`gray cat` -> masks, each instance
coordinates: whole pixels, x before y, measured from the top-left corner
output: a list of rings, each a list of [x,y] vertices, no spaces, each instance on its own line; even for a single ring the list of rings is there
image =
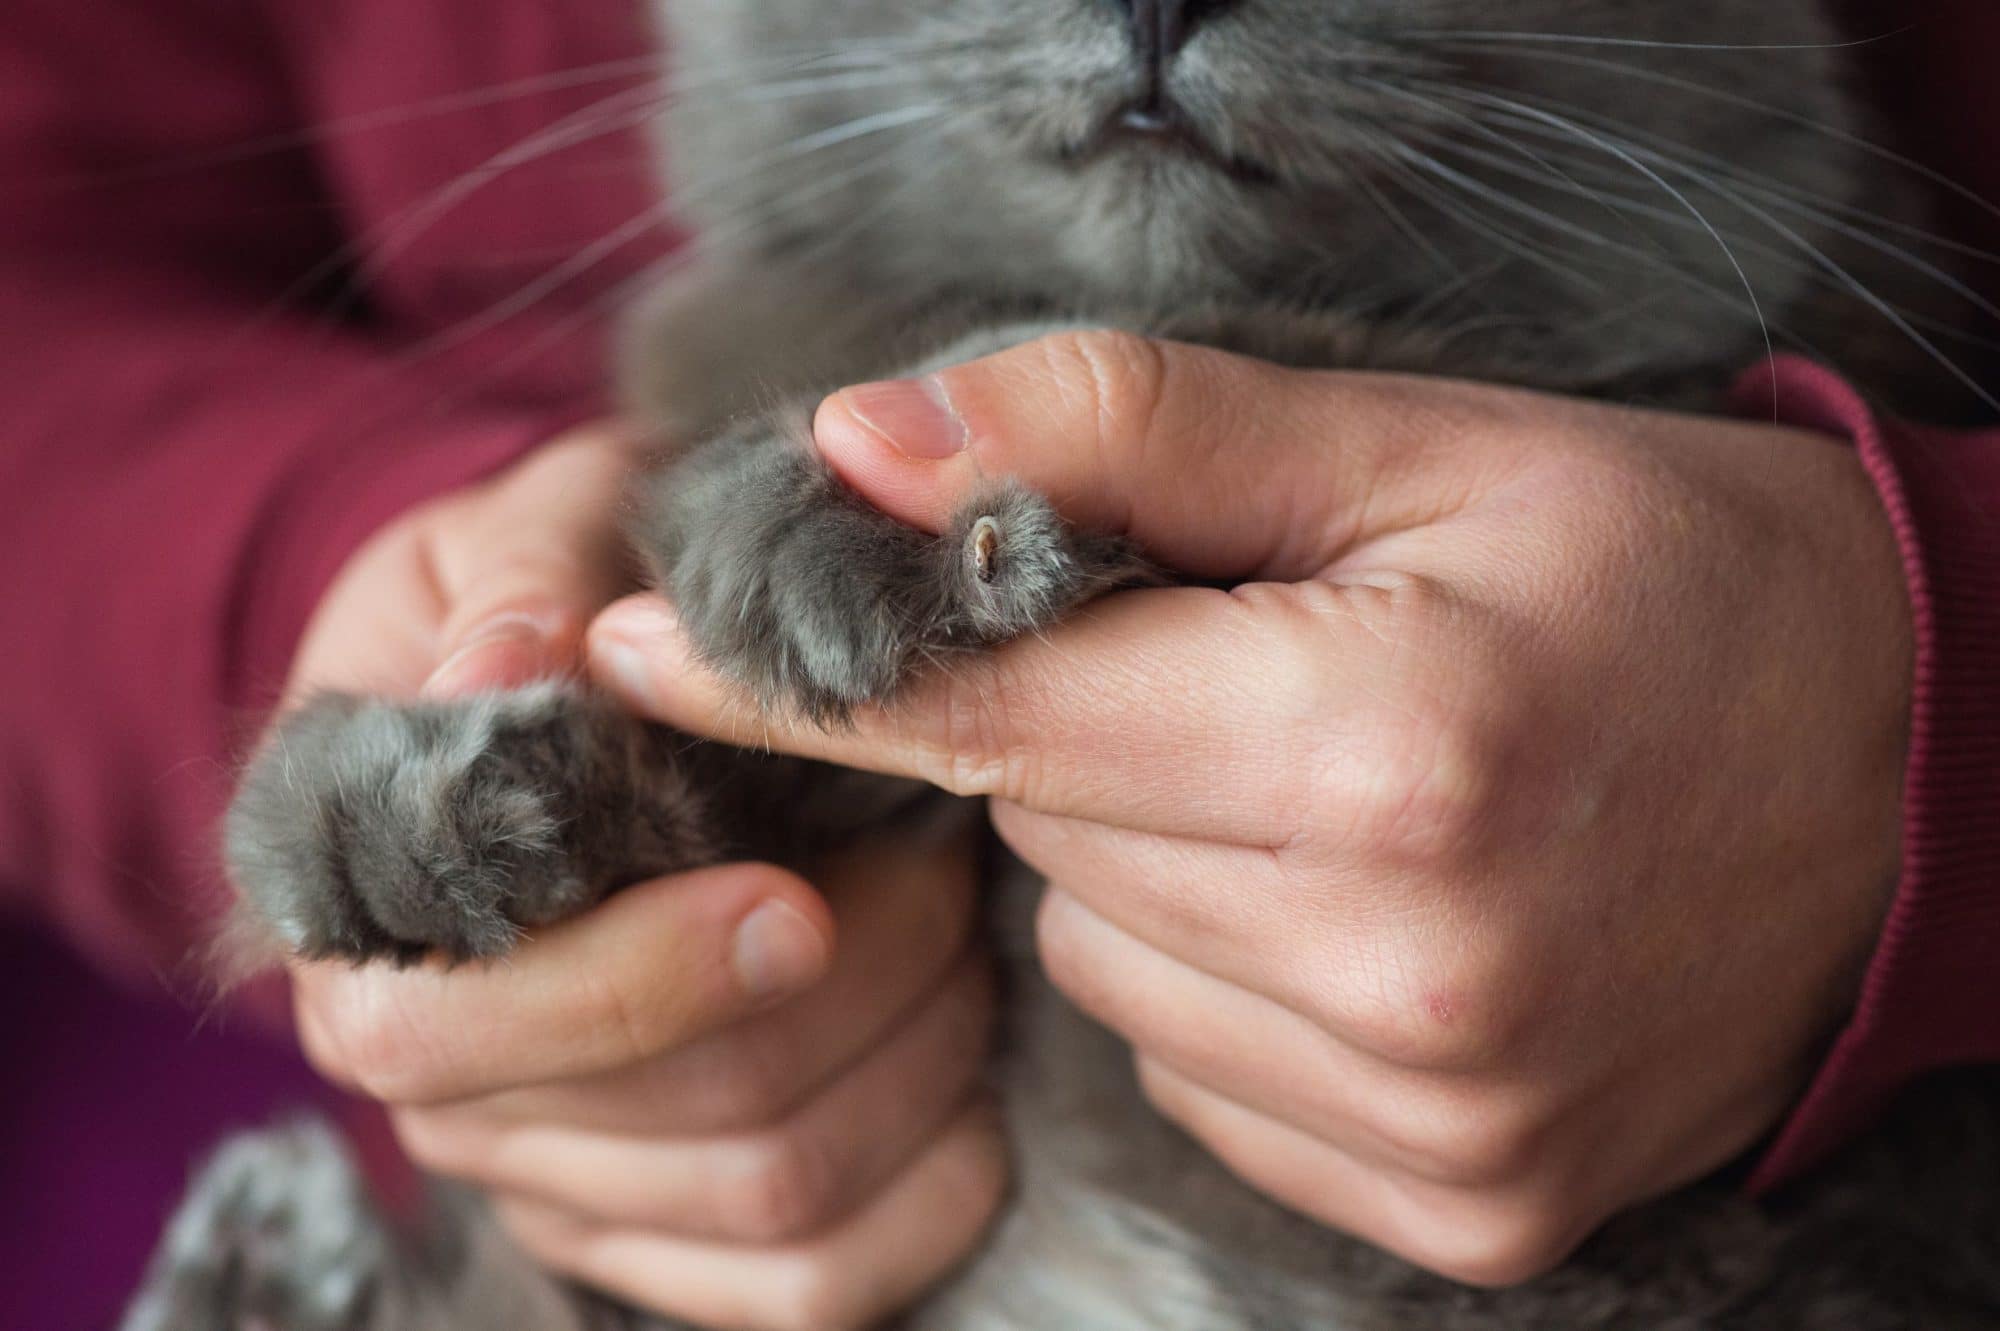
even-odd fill
[[[1822,353],[1881,394],[1934,404],[1960,384],[1927,293],[1965,290],[1909,243],[1918,214],[1899,173],[1869,150],[1832,17],[1804,0],[672,0],[665,18],[686,91],[662,120],[676,201],[704,237],[636,317],[624,378],[665,439],[692,440],[651,471],[635,541],[705,657],[765,704],[833,724],[940,653],[975,649],[1045,625],[1088,597],[1157,575],[1122,541],[1069,529],[1039,496],[1003,484],[976,499],[941,540],[897,527],[841,488],[802,436],[812,404],[828,388],[965,360],[1055,329],[1102,325],[1203,342],[1297,365],[1423,371],[1693,409],[1712,408],[1768,342]],[[993,893],[1013,980],[998,1065],[1019,1172],[1013,1202],[977,1257],[898,1325],[917,1331],[1387,1331],[1971,1328],[2000,1326],[2000,1097],[1988,1078],[1931,1090],[1835,1167],[1770,1207],[1745,1203],[1724,1179],[1696,1186],[1614,1223],[1559,1272],[1511,1292],[1467,1291],[1313,1225],[1252,1193],[1142,1103],[1121,1048],[1055,998],[1010,928],[1036,890],[1016,868]],[[548,685],[464,703],[401,705],[327,696],[296,712],[246,774],[228,825],[228,853],[250,917],[296,953],[335,958],[489,957],[631,880],[743,855],[791,861],[928,798],[907,784],[704,744],[637,722],[574,688]],[[548,1279],[508,1245],[475,1197],[445,1187],[422,1234],[391,1234],[328,1132],[303,1125],[229,1143],[196,1182],[125,1322],[126,1331],[270,1327],[306,1331],[567,1331],[664,1325]]]

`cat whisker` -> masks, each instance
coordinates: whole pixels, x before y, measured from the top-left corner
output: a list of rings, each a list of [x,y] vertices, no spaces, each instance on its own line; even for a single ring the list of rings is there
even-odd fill
[[[1658,261],[1660,256],[1647,254],[1633,247],[1620,244],[1597,232],[1486,184],[1443,163],[1433,154],[1406,148],[1401,153],[1410,164],[1433,175],[1443,182],[1508,212],[1587,245],[1607,250],[1624,258],[1639,258]]]
[[[671,210],[665,203],[647,209],[579,250],[500,301],[491,303],[478,313],[417,344],[398,363],[404,367],[458,347],[520,315],[609,259],[613,254],[671,222]]]
[[[1631,222],[1613,204],[1624,200],[1581,183],[1546,155],[1538,153],[1481,121],[1476,114],[1456,110],[1446,103],[1459,89],[1451,85],[1416,83],[1406,87],[1371,81],[1365,85],[1384,95],[1406,97],[1420,104],[1428,113],[1445,116],[1463,128],[1530,162],[1533,171],[1510,162],[1506,164],[1515,174],[1596,202],[1622,224]],[[1472,156],[1478,152],[1442,134],[1430,138],[1442,150]],[[1632,228],[1636,239],[1646,239],[1645,233]],[[1429,88],[1429,97],[1414,90],[1419,87]],[[1663,216],[1673,216],[1676,223],[1687,220],[1661,211]],[[1602,238],[1591,232],[1595,243]],[[1482,154],[1492,160],[1499,161],[1490,154]]]
[[[1776,208],[1830,230],[1924,275],[1968,302],[1990,318],[2000,322],[2000,305],[1955,275],[1906,248],[1894,244],[1828,212],[1771,189],[1761,188],[1756,180],[1743,174],[1704,171],[1668,152],[1659,156],[1708,190],[1722,196],[1718,178],[1733,178],[1738,187]],[[1546,99],[1522,98],[1523,102],[1540,103],[1544,109],[1563,111],[1562,106],[1550,104]],[[1622,127],[1601,117],[1596,118],[1610,134],[1616,135]],[[1644,146],[1634,142],[1635,151]]]
[[[1377,159],[1404,188],[1448,219],[1479,233],[1514,257],[1550,273],[1566,284],[1573,284],[1601,294],[1604,284],[1584,272],[1572,259],[1566,263],[1563,255],[1486,215],[1473,210],[1466,196],[1425,177],[1400,152]]]
[[[806,44],[760,59],[705,66],[699,76],[666,76],[671,57],[657,52],[578,65],[525,78],[455,90],[411,102],[358,111],[289,130],[135,166],[49,180],[38,188],[49,193],[105,188],[169,178],[359,136],[398,129],[514,101],[654,73],[658,86],[675,92],[766,70],[802,69],[820,63],[875,61],[944,48],[935,43],[921,43],[895,38],[864,38]]]
[[[1727,258],[1746,294],[1759,325],[1769,358],[1775,360],[1776,353],[1768,318],[1749,274],[1730,242],[1688,195],[1628,149],[1572,121],[1514,100],[1488,93],[1467,92],[1469,98],[1546,123],[1552,127],[1571,134],[1621,160],[1648,178],[1699,222]]]
[[[1364,195],[1399,234],[1409,241],[1413,248],[1447,270],[1458,274],[1458,269],[1440,247],[1423,235],[1406,214],[1382,188],[1376,184],[1366,171],[1355,175],[1355,182]]]
[[[1513,52],[1525,58],[1606,72],[1681,91],[1737,109],[1758,114],[1808,130],[1914,174],[2000,221],[2000,205],[1935,168],[1839,127],[1826,125],[1788,108],[1776,106],[1717,87],[1626,62],[1561,51],[1517,49]],[[1491,52],[1506,49],[1502,44],[1442,43]]]
[[[2000,399],[1933,342],[1900,311],[1812,241],[1734,189],[1679,162],[1635,144],[1618,145],[1564,117],[1535,108],[1515,99],[1480,93],[1472,94],[1520,117],[1527,126],[1541,125],[1603,147],[1656,180],[1659,174],[1644,162],[1648,160],[1696,182],[1754,218],[1795,248],[1838,285],[1870,307],[1988,407],[2000,412]]]
[[[106,188],[161,179],[226,166],[358,136],[395,129],[507,102],[632,77],[662,68],[662,56],[648,55],[605,61],[498,84],[452,92],[418,102],[358,112],[292,130],[138,166],[52,180],[43,187],[52,192]]]
[[[648,265],[493,364],[472,387],[491,382],[586,327],[597,324],[659,284],[670,273],[764,227],[828,193],[891,165],[903,149],[897,144],[855,166],[824,177],[803,188],[789,190],[775,205],[760,203],[746,206],[734,225],[706,227],[672,253]],[[810,262],[818,255],[835,250],[844,238],[864,228],[876,217],[890,209],[902,194],[920,188],[942,167],[909,178],[875,198],[871,207],[856,214],[842,227],[821,236],[797,254],[799,262]]]
[[[725,86],[715,89],[720,96],[732,101],[754,104],[765,104],[786,100],[832,93],[880,88],[912,83],[924,77],[927,71],[905,68],[883,68]]]
[[[364,283],[381,273],[387,265],[471,194],[513,170],[569,148],[634,127],[663,108],[663,95],[656,86],[645,86],[614,95],[561,120],[497,154],[453,180],[424,201],[387,236],[376,242],[360,242],[369,249],[359,275]]]
[[[1632,214],[1674,229],[1693,229],[1696,225],[1683,215],[1614,190],[1585,183],[1566,173],[1558,180],[1541,175],[1503,157],[1462,143],[1449,143],[1440,149],[1496,171],[1586,198],[1606,208]],[[1859,230],[1816,216],[1812,220],[1930,276],[1996,319],[2000,319],[2000,307],[1955,277],[1916,256]],[[1840,285],[1820,268],[1796,253],[1731,230],[1730,241],[1742,251],[1824,288],[1833,289]],[[1898,312],[1931,333],[1978,346],[2000,349],[2000,340],[1983,337],[1939,319],[1897,306]],[[1706,191],[1716,192],[1714,184],[1702,174],[1682,166]]]
[[[1408,160],[1397,162],[1403,183],[1434,207],[1496,240],[1504,237],[1517,243],[1504,245],[1509,251],[1571,280],[1583,277],[1580,267],[1559,267],[1543,247],[1536,246],[1518,231],[1502,230],[1489,218],[1477,221],[1469,213],[1451,207],[1445,188],[1546,226],[1552,226],[1563,234],[1628,261],[1638,261],[1663,280],[1724,303],[1742,303],[1740,288],[1734,295],[1669,261],[1663,255],[1624,245],[1568,219],[1559,218],[1449,168],[1404,143],[1398,148]],[[1782,334],[1787,344],[1818,354],[1813,342],[1774,319],[1764,323],[1767,350],[1774,332]],[[1469,317],[1449,331],[1449,336],[1461,337],[1511,321],[1491,315]],[[1664,213],[1679,226],[1708,232],[1704,226],[1678,213]],[[1464,145],[1448,139],[1439,139],[1438,151],[1468,151]],[[1407,173],[1420,167],[1436,179],[1427,187]],[[1401,316],[1421,326],[1423,319],[1414,313]],[[1621,306],[1617,317],[1629,317],[1632,306]],[[1604,203],[1621,197],[1605,195]]]
[[[1498,171],[1593,202],[1623,222],[1637,216],[1675,229],[1708,231],[1708,225],[1686,215],[1608,188],[1586,184],[1542,152],[1536,152],[1480,120],[1476,115],[1466,114],[1455,117],[1464,128],[1526,160],[1532,167],[1445,137],[1438,140],[1441,149]],[[1730,242],[1795,269],[1803,267],[1796,257],[1732,234]],[[1435,84],[1436,99],[1429,100],[1433,109],[1444,110],[1441,100],[1455,97],[1465,89]],[[1572,158],[1569,164],[1587,170],[1593,163]],[[1646,239],[1646,232],[1634,229],[1635,238]]]
[[[1835,215],[1905,236],[1926,245],[1984,263],[2000,265],[2000,254],[1936,233],[1905,220],[1878,213],[1847,200],[1830,197],[1780,179],[1752,174],[1724,157],[1584,106],[1491,85],[1465,84],[1495,92],[1504,92],[1531,103],[1671,154],[1686,163],[1697,163],[1710,171],[1776,203],[1782,201],[1788,209],[1817,222]]]
[[[864,115],[796,138],[770,155],[769,161],[782,161],[877,133],[904,127],[943,115],[946,108],[930,104],[915,104]]]
[[[443,353],[519,315],[610,258],[614,253],[670,221],[674,210],[707,192],[724,187],[751,173],[879,133],[910,126],[944,114],[942,107],[918,104],[870,114],[801,136],[747,164],[732,177],[702,182],[681,193],[677,199],[652,206],[574,254],[504,300],[493,303],[474,316],[420,344],[405,358],[405,363]]]
[[[320,320],[337,323],[364,292],[368,282],[459,205],[482,188],[514,170],[564,150],[627,129],[655,112],[659,93],[650,87],[629,89],[591,104],[496,154],[322,259],[268,301],[236,331],[237,338],[251,335],[294,305],[301,297],[349,267],[357,268],[356,276],[317,313]]]
[[[1871,46],[1910,32],[1915,25],[1907,25],[1892,31],[1868,37],[1834,42],[1749,44],[1675,41],[1554,32],[1459,30],[1419,30],[1399,34],[1399,39],[1418,41],[1515,43],[1582,46],[1683,52],[1698,51],[1727,52],[1833,51]]]

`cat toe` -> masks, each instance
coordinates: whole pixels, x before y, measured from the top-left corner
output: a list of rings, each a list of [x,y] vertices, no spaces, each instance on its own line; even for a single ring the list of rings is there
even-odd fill
[[[1144,566],[1126,542],[1079,532],[1062,519],[1044,497],[1011,483],[981,493],[959,511],[940,550],[948,564],[941,572],[952,605],[947,616],[958,636],[980,643],[996,643],[1041,629],[1087,598],[1141,578]]]

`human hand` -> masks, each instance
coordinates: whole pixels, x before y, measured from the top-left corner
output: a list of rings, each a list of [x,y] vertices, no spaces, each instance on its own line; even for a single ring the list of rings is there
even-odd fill
[[[1053,631],[920,681],[898,703],[831,734],[748,715],[721,683],[693,668],[664,608],[642,597],[613,607],[591,630],[593,669],[653,716],[990,797],[998,831],[1052,882],[1039,920],[1041,953],[1056,984],[1131,1041],[1151,1100],[1256,1187],[1306,1213],[1464,1282],[1513,1284],[1551,1267],[1609,1215],[1709,1171],[1746,1149],[1782,1115],[1852,1001],[1895,878],[1912,634],[1895,542],[1855,454],[1839,442],[1768,426],[1641,412],[1448,381],[1284,370],[1212,351],[1095,333],[1053,337],[935,376],[948,413],[925,415],[922,395],[873,385],[833,395],[816,419],[818,446],[857,490],[893,516],[934,531],[981,477],[1019,475],[1082,525],[1126,532],[1165,565],[1239,587],[1135,590],[1098,602]]]
[[[495,967],[291,965],[296,1019],[306,1053],[326,1075],[386,1104],[404,1148],[431,1171],[484,1186],[518,1239],[548,1265],[665,1314],[721,1328],[832,1328],[864,1324],[929,1284],[969,1248],[997,1204],[1005,1172],[997,1130],[974,1092],[991,1016],[987,970],[968,942],[974,888],[972,850],[964,831],[853,849],[826,867],[818,889],[772,866],[730,865],[631,886],[583,916],[540,931]],[[309,626],[288,691],[294,699],[321,688],[441,698],[575,670],[584,624],[625,585],[615,514],[633,452],[611,428],[592,428],[551,444],[489,483],[411,511],[352,557]]]

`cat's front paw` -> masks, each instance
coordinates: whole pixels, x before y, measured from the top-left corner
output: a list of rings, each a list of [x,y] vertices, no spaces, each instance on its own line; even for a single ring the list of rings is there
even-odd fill
[[[435,949],[454,959],[493,957],[509,951],[525,927],[572,915],[624,882],[710,859],[691,791],[674,788],[666,751],[639,732],[636,723],[600,703],[553,684],[453,702],[399,704],[328,694],[288,716],[246,771],[226,822],[229,871],[253,915],[295,956],[363,960],[384,956],[406,961]]]
[[[913,672],[951,651],[994,644],[1045,627],[1086,598],[1146,578],[1145,566],[1126,541],[1081,533],[1062,520],[1044,498],[1017,484],[991,485],[965,506],[942,537],[919,532],[875,510],[831,473],[799,423],[774,416],[717,436],[655,475],[638,539],[700,657],[747,688],[761,707],[798,713],[821,725],[840,724],[857,706],[889,699]]]
[[[331,1129],[309,1122],[232,1139],[203,1169],[166,1234],[120,1331],[348,1331],[364,1325],[390,1264],[391,1244],[360,1178]]]

